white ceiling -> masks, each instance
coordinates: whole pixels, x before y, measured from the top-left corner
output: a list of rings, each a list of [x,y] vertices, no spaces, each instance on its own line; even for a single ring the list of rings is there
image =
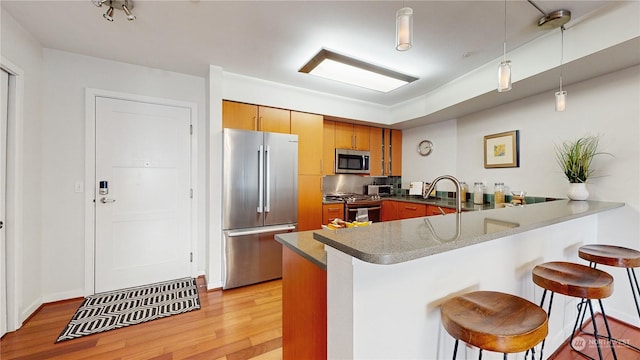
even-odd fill
[[[503,48],[504,26],[504,1],[239,1],[136,1],[133,11],[138,19],[128,22],[122,10],[116,10],[113,23],[101,18],[107,7],[98,8],[89,0],[63,1],[23,1],[1,0],[2,10],[8,12],[46,47],[96,57],[205,77],[211,64],[219,66],[225,71],[383,105],[393,105],[426,93],[501,56]],[[418,81],[386,94],[326,80],[296,72],[300,67],[323,47],[417,77]],[[525,0],[507,2],[507,44],[508,52],[552,30],[539,30],[535,23],[543,15]],[[414,9],[414,47],[407,52],[399,52],[394,49],[395,25],[395,12],[404,5]],[[574,21],[612,1],[552,1],[534,0],[546,12],[561,9],[571,10]]]

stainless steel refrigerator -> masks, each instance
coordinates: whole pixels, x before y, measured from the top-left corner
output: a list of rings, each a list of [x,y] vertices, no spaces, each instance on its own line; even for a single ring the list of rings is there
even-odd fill
[[[282,277],[282,247],[274,238],[275,234],[295,231],[297,224],[298,135],[229,129],[223,129],[223,230],[224,234],[223,249],[224,282],[223,290]]]

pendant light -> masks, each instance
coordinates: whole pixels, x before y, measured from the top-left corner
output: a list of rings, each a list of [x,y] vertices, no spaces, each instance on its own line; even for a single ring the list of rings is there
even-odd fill
[[[504,92],[512,90],[511,77],[511,61],[506,59],[506,45],[507,23],[507,12],[506,8],[507,2],[506,0],[504,2],[504,31],[503,54],[503,59],[500,64],[498,70],[498,85],[497,92]]]
[[[556,112],[563,112],[566,107],[566,100],[567,92],[562,89],[562,79],[563,57],[563,53],[564,33],[565,27],[561,26],[561,46],[560,69],[560,84],[559,91],[555,92],[555,108]]]
[[[408,7],[403,7],[396,12],[396,50],[400,51],[404,51],[408,50],[412,47],[413,39],[413,10]]]

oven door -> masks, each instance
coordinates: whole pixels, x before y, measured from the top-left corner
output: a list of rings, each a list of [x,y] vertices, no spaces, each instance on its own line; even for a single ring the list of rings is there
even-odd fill
[[[377,205],[371,206],[372,205],[363,206],[359,206],[356,204],[350,204],[345,207],[345,215],[346,221],[350,222],[355,221],[358,213],[358,209],[367,209],[369,221],[376,222],[380,222],[381,205]]]

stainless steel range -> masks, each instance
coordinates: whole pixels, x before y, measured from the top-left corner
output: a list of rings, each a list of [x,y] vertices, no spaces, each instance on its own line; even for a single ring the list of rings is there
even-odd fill
[[[369,221],[375,222],[379,222],[381,218],[380,214],[382,201],[379,195],[348,194],[330,194],[325,196],[326,199],[331,200],[336,200],[341,201],[345,204],[344,209],[344,215],[343,219],[346,221],[355,221],[358,213],[358,209],[365,209],[368,214]]]

